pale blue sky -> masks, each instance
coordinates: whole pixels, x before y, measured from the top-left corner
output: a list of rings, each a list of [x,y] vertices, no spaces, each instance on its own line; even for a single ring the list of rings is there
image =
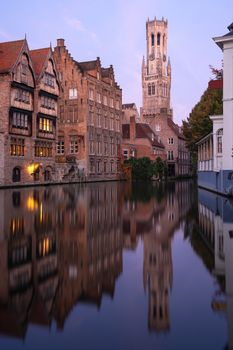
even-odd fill
[[[123,103],[136,102],[138,109],[141,105],[141,68],[142,56],[146,53],[145,24],[147,18],[159,18],[163,16],[168,19],[169,24],[168,41],[169,54],[172,66],[172,105],[174,112],[174,120],[179,123],[187,116],[207,86],[210,75],[209,64],[217,67],[221,67],[221,50],[212,42],[212,37],[227,33],[226,27],[233,21],[233,0],[104,0],[46,0],[35,1],[23,0],[2,0],[0,14],[0,41],[16,40],[24,37],[26,32],[29,45],[31,49],[49,46],[50,41],[55,47],[57,38],[64,38],[68,49],[76,60],[90,60],[100,56],[103,65],[108,66],[113,63],[116,78],[123,90]]]

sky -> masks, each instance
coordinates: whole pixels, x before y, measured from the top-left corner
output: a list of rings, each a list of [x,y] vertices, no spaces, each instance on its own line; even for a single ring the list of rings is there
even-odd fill
[[[30,49],[46,47],[50,45],[55,46],[57,38],[64,38],[66,46],[74,59],[78,61],[92,60],[99,56],[103,66],[113,65],[116,80],[123,90],[123,103],[135,102],[139,109],[142,104],[141,71],[142,56],[146,54],[146,22],[147,18],[168,19],[168,56],[170,56],[172,68],[172,80],[171,105],[173,109],[174,121],[181,124],[182,120],[187,118],[192,109],[199,100],[207,86],[211,75],[209,64],[220,69],[222,57],[221,51],[213,41],[213,37],[222,35],[228,32],[227,27],[233,20],[233,0],[228,0],[33,0],[2,0],[0,12],[0,42],[22,39],[26,35]]]

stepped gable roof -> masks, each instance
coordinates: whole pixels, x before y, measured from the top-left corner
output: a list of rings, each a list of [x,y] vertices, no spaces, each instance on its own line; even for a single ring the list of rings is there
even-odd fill
[[[38,49],[32,50],[30,51],[30,55],[32,60],[35,73],[37,78],[41,73],[43,69],[44,65],[49,53],[50,49],[51,48],[41,48],[43,49]]]
[[[174,123],[172,119],[171,118],[167,118],[168,124],[168,125],[178,137],[178,138],[185,139],[185,138],[182,132],[180,132],[180,129],[178,125]]]
[[[85,71],[94,70],[96,68],[97,64],[97,59],[92,61],[78,62],[76,60],[76,62],[79,67],[83,72]]]
[[[7,42],[0,43],[0,73],[8,73],[13,67],[22,49],[26,39],[22,39],[24,40],[20,40]]]
[[[101,74],[103,78],[108,77],[109,77],[111,72],[111,68],[110,67],[106,68],[103,68],[102,66],[101,70]]]
[[[165,148],[162,142],[159,142],[157,136],[153,131],[148,124],[140,123],[136,123],[136,137],[137,139],[141,138],[148,139],[150,142],[152,146],[160,147],[161,148]],[[130,124],[122,124],[122,135],[123,139],[130,139]],[[154,134],[154,139],[152,142],[152,134]]]
[[[128,103],[126,104],[122,104],[122,109],[133,109],[135,106],[136,108],[135,103]]]

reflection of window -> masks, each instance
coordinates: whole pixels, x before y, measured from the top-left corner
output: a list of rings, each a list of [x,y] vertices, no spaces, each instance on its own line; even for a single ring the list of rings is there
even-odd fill
[[[222,141],[223,129],[219,129],[217,132],[217,153],[222,153]]]

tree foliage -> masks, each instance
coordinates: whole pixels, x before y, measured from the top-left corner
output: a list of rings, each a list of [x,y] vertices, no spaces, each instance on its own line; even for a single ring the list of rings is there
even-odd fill
[[[208,89],[204,93],[201,98],[199,102],[195,105],[186,121],[183,121],[183,132],[186,139],[187,145],[191,153],[192,161],[193,165],[193,169],[195,169],[197,160],[197,147],[195,143],[200,139],[212,131],[212,122],[209,117],[211,115],[221,115],[223,112],[223,107],[222,100],[223,96],[222,93],[222,89]]]
[[[131,158],[126,162],[132,166],[132,178],[135,180],[149,180],[155,175],[156,177],[161,179],[162,177],[166,175],[166,164],[159,156],[154,162],[150,160],[151,159],[147,157],[144,157],[140,158]]]

